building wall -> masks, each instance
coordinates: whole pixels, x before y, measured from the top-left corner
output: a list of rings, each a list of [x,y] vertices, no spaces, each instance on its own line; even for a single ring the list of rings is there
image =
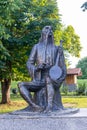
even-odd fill
[[[66,78],[65,83],[65,87],[67,85],[68,86],[68,90],[69,92],[76,91],[77,78],[77,75],[67,75]]]
[[[77,84],[77,74],[76,76],[75,74],[74,79],[75,84]]]
[[[65,81],[66,84],[68,85],[72,84],[76,84],[77,82],[77,75],[67,75]]]

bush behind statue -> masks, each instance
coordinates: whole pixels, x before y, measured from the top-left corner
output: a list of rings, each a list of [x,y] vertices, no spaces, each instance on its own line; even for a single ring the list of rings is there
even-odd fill
[[[84,81],[84,83],[78,83],[78,85],[76,91],[76,95],[87,95],[87,85]]]

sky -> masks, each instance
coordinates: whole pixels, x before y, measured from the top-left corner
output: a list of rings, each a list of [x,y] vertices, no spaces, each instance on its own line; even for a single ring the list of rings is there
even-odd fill
[[[71,62],[71,66],[69,67],[74,68],[80,59],[86,56],[87,56],[87,11],[83,12],[81,7],[84,2],[86,2],[86,0],[57,0],[58,2],[59,13],[63,16],[61,16],[62,22],[65,26],[70,25],[72,25],[74,28],[76,35],[77,33],[80,38],[81,45],[83,49],[82,50],[80,53],[80,57],[79,59],[74,57],[70,57]]]

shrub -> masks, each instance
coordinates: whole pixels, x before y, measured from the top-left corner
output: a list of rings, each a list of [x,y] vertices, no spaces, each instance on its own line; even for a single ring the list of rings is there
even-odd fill
[[[12,93],[16,95],[18,94],[18,89],[16,88],[12,88]]]
[[[62,84],[61,89],[61,93],[64,93],[66,96],[68,93],[68,86],[63,86]]]
[[[86,91],[86,83],[79,83],[77,87],[76,94],[79,95],[85,95]]]
[[[87,95],[87,87],[86,85],[85,92],[86,97]]]

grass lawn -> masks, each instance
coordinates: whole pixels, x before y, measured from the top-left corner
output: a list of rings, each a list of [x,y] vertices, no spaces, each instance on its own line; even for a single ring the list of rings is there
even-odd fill
[[[17,95],[15,95],[11,94],[11,103],[9,104],[0,104],[0,113],[4,113],[13,111],[21,109],[26,107],[28,104],[21,98],[19,94]],[[83,108],[87,108],[87,96],[69,96],[65,97],[67,96],[62,96],[62,100],[64,107],[68,107]],[[16,81],[12,81],[11,90],[13,88],[17,88],[18,90],[17,86],[17,82]],[[79,84],[80,83],[86,82],[87,84],[87,79],[83,80],[78,80]],[[1,93],[0,95],[0,101],[1,99]]]
[[[65,107],[70,107],[83,108],[87,108],[87,97],[76,97],[72,96],[74,97],[64,97],[63,96],[62,101]]]
[[[87,86],[87,79],[79,79],[78,78],[77,83],[85,83]]]
[[[27,106],[27,103],[19,96],[21,95],[11,95],[11,102],[8,104],[0,104],[0,113],[4,113],[13,111],[21,109]]]
[[[4,113],[13,111],[25,108],[28,104],[18,95],[16,96],[12,96],[11,98],[12,100],[10,104],[0,104],[0,113]],[[62,100],[64,107],[68,107],[81,108],[87,108],[87,97],[62,97]]]

